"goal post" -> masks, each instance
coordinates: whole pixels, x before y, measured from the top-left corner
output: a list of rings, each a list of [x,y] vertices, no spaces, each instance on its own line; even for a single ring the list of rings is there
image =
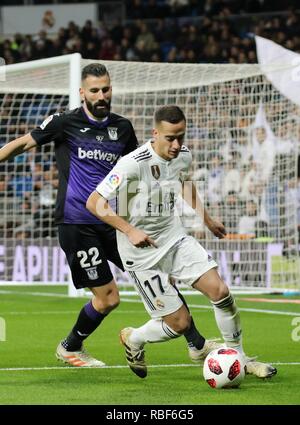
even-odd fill
[[[0,208],[1,212],[0,221],[0,285],[38,284],[49,283],[55,285],[70,282],[70,276],[63,252],[58,248],[56,227],[53,222],[55,200],[57,189],[57,171],[55,166],[53,146],[48,145],[16,157],[13,161],[0,164]],[[0,119],[1,125],[0,134],[1,146],[16,138],[21,136],[43,122],[46,117],[62,109],[80,107],[80,97],[79,92],[81,73],[81,54],[74,54],[10,65],[0,67],[1,80],[0,85],[1,112]],[[70,284],[69,292],[72,296],[72,288]]]
[[[191,178],[196,184],[211,215],[225,223],[228,234],[226,240],[216,240],[187,206],[177,205],[188,232],[197,238],[218,263],[220,272],[227,284],[234,290],[273,292],[279,290],[300,290],[297,215],[297,163],[300,134],[300,108],[279,92],[267,79],[258,65],[180,64],[101,61],[108,67],[113,87],[112,110],[132,120],[140,144],[151,137],[154,110],[159,106],[175,103],[183,109],[187,118],[187,131],[185,144],[190,148],[193,158]],[[2,284],[44,282],[49,284],[66,283],[71,279],[65,257],[58,246],[57,231],[53,221],[57,183],[57,173],[52,145],[45,145],[37,150],[17,157],[12,161],[0,164],[0,235],[0,279]],[[81,59],[79,53],[59,57],[5,66],[5,81],[0,81],[1,116],[0,139],[2,145],[39,125],[49,115],[67,107],[73,108],[79,105],[80,68],[94,61]],[[127,290],[130,280],[116,272],[121,291]],[[288,66],[277,65],[272,71],[280,72]]]

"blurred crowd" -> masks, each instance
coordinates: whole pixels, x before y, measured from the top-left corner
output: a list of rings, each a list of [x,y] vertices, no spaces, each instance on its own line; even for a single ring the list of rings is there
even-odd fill
[[[297,7],[297,0],[113,0],[115,4],[122,3],[126,8],[127,16],[131,18],[135,17],[140,18],[145,18],[146,16],[150,18],[188,16],[201,15],[205,13],[210,14],[215,14],[225,9],[232,14],[245,13],[256,13],[285,10],[287,5]],[[31,5],[81,3],[90,3],[92,0],[2,0],[0,4],[7,5]],[[101,4],[101,0],[98,2]]]
[[[81,28],[71,21],[67,28],[61,28],[56,36],[50,37],[44,28],[36,36],[19,34],[0,42],[0,56],[4,57],[7,64],[78,52],[85,58],[109,60],[196,63],[257,63],[253,34],[257,34],[270,39],[294,51],[300,51],[300,15],[292,7],[283,14],[273,14],[277,10],[284,10],[286,6],[282,0],[267,1],[261,0],[206,0],[202,2],[191,0],[178,0],[150,1],[134,0],[127,2],[127,19],[125,23],[115,22],[109,25],[102,22],[95,26],[90,20]],[[229,234],[249,235],[284,239],[289,248],[289,229],[294,228],[293,205],[296,196],[300,207],[300,185],[295,185],[291,172],[295,156],[294,147],[300,143],[299,121],[300,113],[298,109],[286,111],[271,109],[278,99],[272,101],[267,114],[270,119],[258,115],[258,105],[245,98],[244,104],[254,108],[246,112],[236,87],[232,87],[232,98],[236,99],[234,104],[221,105],[213,93],[207,93],[198,99],[194,111],[190,111],[189,116],[198,117],[198,121],[189,125],[187,139],[193,152],[194,162],[193,179],[200,184],[200,192],[205,193],[205,200],[213,215],[223,220]],[[41,153],[30,152],[0,167],[0,208],[4,208],[0,221],[0,228],[5,237],[23,238],[30,236],[36,238],[52,237],[56,234],[53,219],[57,181],[57,172],[53,163],[53,149],[46,146]],[[40,123],[43,117],[67,106],[68,98],[43,96],[12,95],[8,93],[0,95],[0,146],[27,132]],[[144,109],[139,113],[129,109],[126,114],[139,133],[138,116],[143,117]],[[229,93],[221,93],[220,98],[225,99]],[[146,13],[146,2],[148,20],[142,20]],[[259,17],[248,13],[263,13]],[[236,16],[242,12],[249,15]],[[208,104],[207,99],[211,99],[212,105]],[[300,208],[298,221],[300,229]]]
[[[287,10],[287,5],[280,0],[273,2],[260,0],[254,1],[250,0],[243,2],[236,0],[208,0],[201,2],[190,0],[148,1],[134,0],[127,3],[127,20],[122,23],[118,21],[107,23],[101,22],[95,26],[90,20],[82,27],[71,21],[67,28],[60,28],[57,35],[49,36],[45,27],[36,35],[16,34],[10,38],[3,39],[0,43],[0,54],[7,64],[32,60],[76,52],[80,52],[84,58],[108,60],[195,63],[257,63],[253,34],[268,38],[294,51],[300,51],[299,15],[295,9],[291,7]],[[240,12],[267,12],[262,15],[238,15]],[[274,13],[277,5],[284,13]],[[272,3],[272,13],[268,14]]]
[[[202,88],[202,93],[196,93],[184,107],[188,117],[195,117],[188,120],[186,143],[193,153],[193,166],[191,178],[197,184],[206,204],[213,215],[223,221],[230,237],[259,238],[268,238],[285,241],[285,250],[290,253],[296,250],[293,235],[295,217],[294,202],[298,199],[298,222],[300,226],[300,185],[294,181],[295,157],[295,150],[300,144],[300,108],[292,105],[283,99],[271,98],[274,94],[268,85],[260,86],[261,94],[270,100],[267,104],[261,105],[251,103],[251,93],[245,85],[243,94],[241,90],[236,92],[238,83],[234,81],[224,89],[223,85]],[[19,156],[7,163],[0,164],[0,206],[2,210],[0,222],[0,232],[5,238],[12,237],[19,239],[31,237],[40,239],[56,236],[56,228],[53,224],[54,211],[57,188],[57,173],[52,145],[47,145]],[[36,95],[29,97],[25,94],[12,95],[8,93],[0,96],[1,107],[0,122],[0,146],[24,134],[42,122],[44,116],[67,107],[68,97],[44,95]],[[142,142],[144,107],[137,100],[130,106],[130,97],[123,112],[132,122],[137,133],[138,139]],[[186,226],[199,238],[208,237],[200,223],[189,210],[184,210],[184,219]],[[258,78],[251,81],[251,87],[257,86]]]
[[[295,154],[300,142],[300,108],[294,105],[288,106],[284,101],[276,103],[269,97],[268,104],[252,105],[248,96],[240,94],[240,100],[245,99],[244,119],[241,118],[241,107],[236,97],[229,108],[228,100],[219,109],[207,89],[199,111],[201,118],[196,129],[191,125],[188,130],[188,143],[193,153],[194,165],[192,179],[197,182],[199,191],[210,211],[224,223],[229,237],[235,239],[239,234],[239,239],[265,238],[284,241],[285,253],[290,254],[297,250],[293,236],[295,221],[300,227],[300,175],[298,162],[298,181],[294,177],[297,164]],[[185,223],[191,230],[198,233],[197,237],[202,238],[205,230],[194,216],[191,210],[187,209]],[[298,205],[297,212],[294,208],[296,200]],[[228,90],[232,92],[234,84]],[[206,238],[210,235],[206,232]]]
[[[46,237],[56,237],[57,231],[54,222],[55,203],[58,184],[58,179],[54,156],[53,145],[47,145],[40,149],[34,149],[11,160],[0,164],[0,234],[2,238],[24,239],[30,237],[42,239]],[[42,122],[44,117],[59,110],[66,109],[68,105],[68,100],[67,96],[20,94],[5,93],[0,95],[0,147],[10,141],[27,133]]]
[[[247,13],[262,13],[286,10],[288,4],[293,7],[297,7],[297,0],[290,1],[282,0],[201,0],[203,1],[195,0],[125,0],[127,17],[133,19],[141,19],[146,16],[149,18],[162,18],[186,16],[197,16],[201,15],[214,16],[218,15],[220,16],[233,15]]]

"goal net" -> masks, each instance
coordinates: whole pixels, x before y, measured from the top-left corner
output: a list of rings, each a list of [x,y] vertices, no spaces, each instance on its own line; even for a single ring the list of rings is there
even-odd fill
[[[113,111],[130,118],[141,144],[150,138],[155,108],[167,104],[176,104],[184,110],[187,118],[187,131],[185,144],[191,149],[193,157],[191,175],[210,214],[224,223],[228,234],[224,240],[217,240],[185,204],[178,202],[178,210],[189,233],[196,237],[218,263],[221,276],[232,289],[253,291],[300,290],[297,222],[298,206],[297,163],[300,134],[300,109],[271,85],[257,65],[166,64],[152,63],[104,62],[110,72],[113,88]],[[58,246],[57,230],[53,222],[57,177],[52,144],[35,150],[0,165],[0,234],[0,280],[5,284],[17,282],[38,283],[65,283],[69,281],[68,267],[64,255]],[[79,83],[78,62],[71,64],[73,55],[65,57],[7,66],[5,81],[0,83],[1,114],[1,145],[27,132],[43,121],[45,117],[67,107],[78,106],[77,88]],[[130,284],[130,278],[116,270],[118,282],[122,290]],[[81,60],[81,67],[93,61]]]

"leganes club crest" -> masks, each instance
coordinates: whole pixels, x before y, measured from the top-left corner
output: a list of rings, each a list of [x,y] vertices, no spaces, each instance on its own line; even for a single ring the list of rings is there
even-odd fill
[[[118,140],[118,136],[117,131],[118,129],[114,127],[107,127],[108,133],[110,140]]]
[[[92,267],[87,269],[86,270],[89,280],[96,280],[99,276],[97,270],[97,268],[96,267]]]

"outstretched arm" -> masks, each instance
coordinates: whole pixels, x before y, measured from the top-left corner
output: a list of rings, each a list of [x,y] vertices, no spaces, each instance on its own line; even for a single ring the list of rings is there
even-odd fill
[[[3,146],[0,150],[0,162],[13,158],[19,154],[23,153],[32,148],[38,145],[37,144],[36,142],[29,133],[12,141]]]
[[[141,230],[136,228],[128,223],[128,222],[114,212],[110,206],[107,200],[96,191],[94,191],[89,197],[86,204],[87,209],[93,214],[101,220],[106,223],[125,234],[128,238],[131,243],[136,247],[141,248],[146,247],[151,245],[156,247],[154,240]]]
[[[183,183],[182,197],[195,211],[198,216],[202,219],[209,230],[217,237],[221,239],[225,237],[226,233],[225,227],[222,223],[215,219],[211,218],[207,211],[203,205],[197,192],[197,190],[193,182],[189,181]]]

